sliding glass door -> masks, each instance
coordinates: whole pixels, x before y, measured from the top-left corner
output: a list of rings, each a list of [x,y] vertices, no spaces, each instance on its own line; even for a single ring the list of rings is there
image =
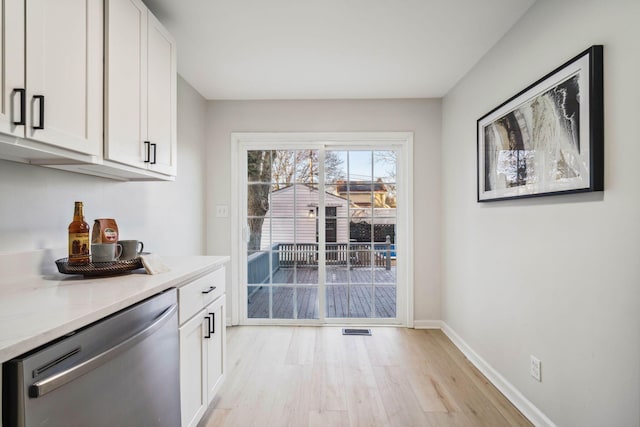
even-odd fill
[[[319,293],[317,221],[320,198],[318,189],[319,171],[318,149],[296,150],[274,150],[252,150],[247,152],[247,223],[250,236],[247,249],[247,317],[253,319],[319,319]]]
[[[401,242],[398,233],[399,222],[398,147],[374,143],[353,148],[326,144],[313,144],[284,147],[274,144],[242,149],[239,156],[244,162],[246,174],[243,178],[244,255],[240,297],[245,301],[244,323],[336,323],[370,321],[382,323],[399,323],[398,294],[398,266],[401,262],[398,246]]]

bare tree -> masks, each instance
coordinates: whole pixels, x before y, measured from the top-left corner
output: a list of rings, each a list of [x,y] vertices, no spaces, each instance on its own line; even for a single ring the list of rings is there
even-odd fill
[[[378,166],[385,167],[386,181],[385,186],[388,191],[386,198],[386,204],[391,207],[396,207],[397,187],[396,180],[397,182],[397,152],[389,150],[390,151],[374,151],[374,163]],[[378,181],[382,181],[381,177],[377,176]]]
[[[247,151],[247,159],[248,183],[249,181],[247,206],[248,210],[248,222],[250,233],[250,237],[248,245],[248,250],[259,250],[261,245],[262,226],[266,212],[269,210],[269,197],[271,181],[272,161],[271,163],[272,151]]]
[[[280,150],[276,151],[273,151],[273,157],[271,175],[274,191],[288,186],[293,182],[294,178],[296,159],[296,152],[292,150]]]

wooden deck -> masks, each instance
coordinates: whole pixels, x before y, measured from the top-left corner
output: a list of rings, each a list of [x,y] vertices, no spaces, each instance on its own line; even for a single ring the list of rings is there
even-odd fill
[[[396,305],[395,266],[390,271],[383,268],[328,268],[326,282],[326,318],[396,318]],[[318,296],[318,268],[299,268],[297,269],[279,269],[273,276],[274,286],[249,286],[248,318],[269,318],[269,301],[271,295],[273,319],[319,319]]]

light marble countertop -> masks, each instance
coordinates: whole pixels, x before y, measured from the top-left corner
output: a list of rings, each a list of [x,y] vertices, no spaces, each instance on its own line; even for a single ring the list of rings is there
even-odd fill
[[[147,274],[143,268],[128,274],[108,277],[92,278],[74,275],[65,275],[58,273],[54,263],[54,254],[50,251],[37,251],[20,254],[0,254],[0,364],[12,358],[91,323],[169,288],[181,286],[202,275],[218,268],[230,260],[228,256],[199,256],[161,257],[170,268],[170,272],[154,275]]]

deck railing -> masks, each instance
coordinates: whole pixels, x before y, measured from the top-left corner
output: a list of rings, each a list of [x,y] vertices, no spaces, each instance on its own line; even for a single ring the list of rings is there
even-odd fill
[[[277,256],[277,252],[278,244],[273,244],[271,252],[256,252],[249,255],[247,261],[247,276],[248,284],[263,284],[269,282],[270,273],[272,274],[276,272],[279,268]]]
[[[348,265],[354,267],[367,267],[373,265],[377,267],[383,267],[390,269],[391,264],[390,249],[382,251],[375,251],[374,248],[380,247],[380,243],[375,244],[369,243],[326,243],[325,259],[326,265]],[[318,243],[279,243],[277,248],[278,254],[278,263],[280,267],[307,266],[318,266]],[[387,245],[383,243],[386,247],[390,248],[390,241]]]
[[[270,277],[281,268],[290,268],[295,266],[317,268],[318,264],[318,243],[276,243],[271,246],[271,251],[256,252],[249,255],[247,261],[247,279],[249,285],[258,285],[268,283]],[[354,268],[375,266],[376,267],[383,267],[387,270],[391,270],[391,261],[394,248],[389,242],[363,243],[358,242],[342,243],[326,243],[325,259],[326,265],[334,266],[338,265],[347,266]]]

